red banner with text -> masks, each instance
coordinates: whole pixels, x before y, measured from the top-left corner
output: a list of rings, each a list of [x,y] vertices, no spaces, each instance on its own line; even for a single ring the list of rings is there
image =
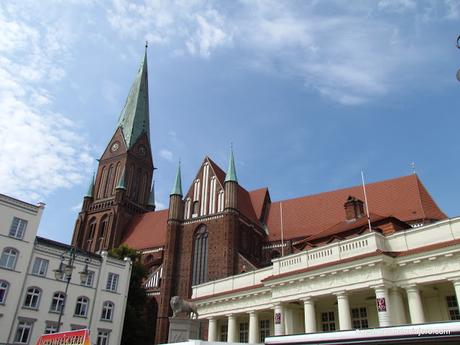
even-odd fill
[[[81,330],[63,332],[51,334],[43,335],[37,340],[37,345],[90,345],[89,329],[83,329]]]

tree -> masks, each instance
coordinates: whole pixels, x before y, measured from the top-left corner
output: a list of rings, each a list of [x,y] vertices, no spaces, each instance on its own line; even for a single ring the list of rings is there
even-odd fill
[[[122,334],[121,345],[151,345],[154,341],[154,332],[155,324],[153,306],[142,285],[148,274],[148,270],[141,261],[140,254],[134,249],[122,244],[122,245],[109,251],[109,256],[120,259],[127,257],[132,260],[132,270],[127,301],[123,330]]]

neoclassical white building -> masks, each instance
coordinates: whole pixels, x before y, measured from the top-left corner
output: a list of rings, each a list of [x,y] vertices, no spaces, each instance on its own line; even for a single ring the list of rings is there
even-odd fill
[[[199,285],[193,287],[192,299],[197,304],[200,318],[208,321],[207,341],[245,342],[254,343],[263,342],[265,336],[378,327],[406,324],[414,324],[447,320],[460,320],[459,306],[460,290],[460,217],[441,221],[431,224],[398,231],[387,235],[378,231],[366,231],[347,238],[336,237],[324,245],[309,248],[298,253],[274,259],[272,266]]]
[[[104,345],[116,345],[120,343],[132,264],[129,259],[119,260],[110,257],[104,252],[99,255],[76,251],[72,265],[72,271],[66,294],[67,277],[64,273],[61,279],[56,279],[56,271],[65,271],[65,267],[68,263],[68,254],[72,248],[68,245],[36,236],[41,216],[44,209],[44,204],[34,205],[0,194],[0,344],[35,344],[40,335],[54,333],[58,330],[58,322],[62,310],[60,332],[85,328],[91,329],[91,344]],[[81,272],[85,272],[82,279]]]

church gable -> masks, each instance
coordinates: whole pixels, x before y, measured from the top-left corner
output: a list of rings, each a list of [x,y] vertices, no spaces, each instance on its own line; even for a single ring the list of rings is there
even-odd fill
[[[115,132],[105,150],[102,155],[100,159],[100,161],[112,159],[113,158],[126,153],[127,152],[127,148],[125,140],[122,131],[122,130],[119,126]]]
[[[215,214],[223,211],[224,207],[224,197],[223,178],[225,175],[221,169],[210,159],[206,156],[188,192],[185,196],[184,219],[187,219]]]

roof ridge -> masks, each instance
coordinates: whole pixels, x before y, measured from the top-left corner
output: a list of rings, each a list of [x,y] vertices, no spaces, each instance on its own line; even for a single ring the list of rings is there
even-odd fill
[[[282,202],[311,197],[315,196],[324,195],[329,193],[333,193],[343,191],[350,189],[356,188],[361,186],[360,184],[352,186],[338,189],[336,189],[318,193],[295,197],[293,198],[274,201],[272,201],[272,204]],[[382,180],[370,183],[366,183],[366,186],[373,185],[378,185],[384,183],[386,183],[392,181],[399,180],[412,177],[410,176],[412,175],[406,175],[398,177],[384,180]]]

